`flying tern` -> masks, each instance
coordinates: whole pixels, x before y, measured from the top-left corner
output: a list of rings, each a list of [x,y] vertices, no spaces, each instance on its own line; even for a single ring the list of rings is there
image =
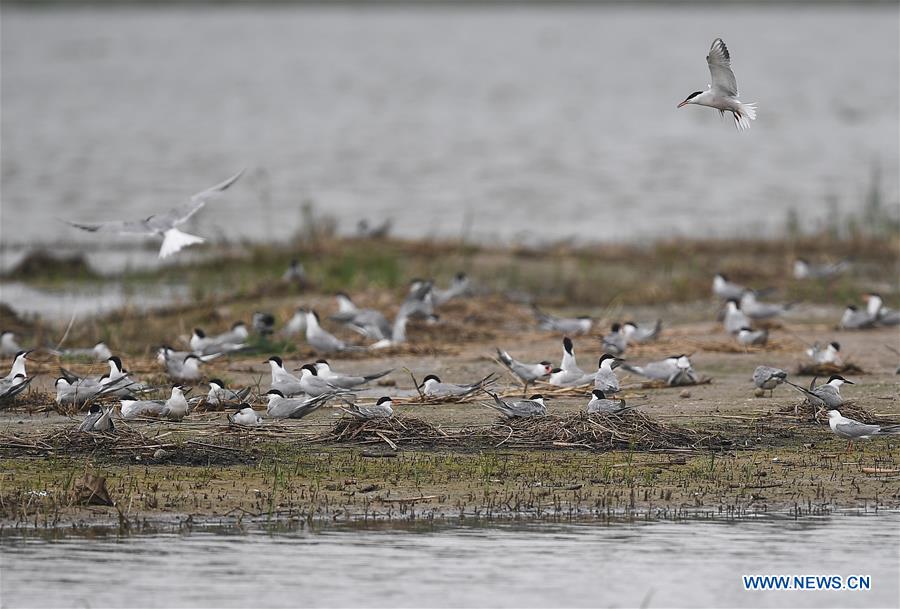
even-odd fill
[[[84,223],[64,221],[72,226],[89,232],[112,233],[163,237],[163,241],[159,253],[159,258],[165,258],[179,251],[186,246],[205,242],[204,238],[180,231],[177,227],[184,223],[200,210],[206,202],[214,199],[236,182],[243,173],[242,170],[230,178],[212,187],[193,195],[187,203],[171,209],[164,213],[150,216],[143,220],[123,221],[111,221],[96,223]]]
[[[738,89],[733,71],[732,72],[730,54],[722,38],[716,38],[712,44],[707,59],[712,81],[707,91],[697,91],[691,94],[682,102],[678,104],[678,108],[691,104],[701,105],[717,109],[724,118],[725,112],[732,112],[736,127],[740,131],[749,129],[751,121],[756,119],[756,107],[754,103],[742,103],[737,99]]]

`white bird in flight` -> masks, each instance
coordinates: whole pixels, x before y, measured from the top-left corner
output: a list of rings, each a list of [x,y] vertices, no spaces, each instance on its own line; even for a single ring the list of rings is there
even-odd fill
[[[750,121],[756,119],[756,108],[754,103],[742,103],[737,99],[738,91],[735,77],[730,64],[730,54],[722,38],[716,38],[713,42],[708,55],[707,60],[711,76],[711,83],[706,91],[698,91],[691,94],[677,106],[679,108],[688,104],[694,104],[717,108],[722,116],[728,111],[732,112],[738,130],[744,130],[749,129]]]
[[[96,223],[81,223],[64,221],[68,224],[86,231],[164,237],[159,253],[159,258],[165,258],[179,251],[186,246],[204,242],[203,238],[180,231],[176,227],[184,223],[200,210],[206,202],[215,198],[237,181],[244,171],[244,169],[223,182],[193,195],[188,202],[173,208],[162,214],[152,215],[143,220],[111,221]]]

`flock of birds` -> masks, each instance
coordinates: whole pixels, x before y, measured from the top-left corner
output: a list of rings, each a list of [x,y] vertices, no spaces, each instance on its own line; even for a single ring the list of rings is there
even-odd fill
[[[119,358],[102,342],[88,348],[47,350],[59,358],[84,357],[108,363],[109,371],[98,377],[80,376],[62,367],[55,384],[57,405],[65,407],[91,407],[78,429],[86,432],[115,430],[115,407],[102,408],[99,400],[115,398],[119,401],[118,417],[125,420],[154,416],[179,422],[201,403],[215,407],[234,407],[227,420],[237,426],[257,426],[266,419],[303,418],[333,400],[343,412],[359,420],[388,418],[394,415],[394,399],[385,395],[372,404],[359,404],[353,392],[391,373],[392,369],[366,374],[335,371],[325,358],[291,370],[280,356],[274,355],[265,360],[271,371],[270,388],[258,398],[266,402],[265,418],[251,406],[251,388],[230,389],[221,379],[210,379],[207,394],[190,398],[191,385],[204,380],[202,364],[248,348],[252,333],[268,335],[276,332],[274,315],[257,311],[249,324],[237,322],[227,331],[213,336],[196,327],[182,352],[166,345],[157,348],[157,361],[174,384],[167,400],[143,399],[144,394],[158,389],[132,377]],[[601,339],[602,354],[595,370],[584,371],[577,363],[573,338],[591,332],[595,321],[589,317],[557,317],[533,307],[537,327],[564,335],[559,366],[545,360],[536,363],[522,362],[498,347],[496,360],[523,383],[523,397],[531,385],[540,382],[559,388],[588,388],[592,391],[585,408],[588,413],[621,413],[634,407],[615,397],[621,390],[618,368],[670,386],[692,385],[702,381],[686,353],[640,364],[622,358],[631,344],[655,341],[662,331],[662,319],[649,324],[615,323]],[[405,343],[407,320],[417,319],[434,324],[439,318],[436,309],[452,300],[472,294],[471,280],[460,272],[444,290],[427,280],[413,280],[393,322],[376,309],[358,307],[347,293],[336,294],[336,311],[329,319],[348,328],[370,341],[368,345],[350,344],[326,330],[317,311],[299,308],[277,332],[284,337],[301,337],[320,355],[376,350]],[[872,426],[843,417],[838,410],[844,403],[840,387],[853,382],[835,374],[822,384],[803,387],[790,381],[785,370],[760,364],[751,377],[758,391],[772,391],[783,383],[795,388],[815,408],[827,410],[831,429],[839,436],[852,440],[900,433],[900,426]],[[724,302],[723,328],[743,345],[761,344],[767,329],[755,329],[752,324],[785,314],[792,305],[760,301],[758,293],[717,273],[712,282],[712,293]],[[491,399],[482,403],[508,418],[540,417],[548,413],[543,394],[517,399],[504,398],[492,388],[500,378],[492,371],[475,382],[458,384],[447,382],[431,373],[415,389],[425,400],[456,401],[483,393]],[[10,401],[31,383],[25,368],[30,350],[22,349],[12,332],[0,332],[0,355],[14,355],[10,373],[0,381],[0,401]],[[866,309],[847,308],[838,326],[847,330],[899,324],[898,312],[886,308],[878,294],[866,294]],[[805,353],[817,364],[841,365],[840,344],[833,341],[809,346]],[[818,268],[799,260],[794,275],[799,278],[832,277],[849,267],[847,263]]]
[[[274,333],[274,316],[256,312],[249,327],[240,321],[225,333],[210,336],[198,328],[193,331],[188,350],[179,351],[167,345],[159,347],[156,358],[174,384],[167,400],[140,399],[143,394],[154,389],[132,378],[119,359],[103,342],[87,349],[51,350],[52,355],[87,357],[109,363],[109,372],[95,378],[79,376],[63,368],[56,382],[56,402],[62,406],[91,406],[79,429],[86,432],[114,430],[114,408],[101,408],[99,398],[118,397],[123,420],[150,415],[181,421],[200,400],[212,405],[237,405],[227,419],[235,425],[256,426],[265,420],[248,402],[251,388],[229,389],[221,379],[211,379],[207,395],[188,399],[189,385],[203,380],[203,364],[219,357],[246,349],[251,332]],[[685,353],[638,365],[621,358],[630,344],[654,341],[662,331],[662,320],[643,326],[632,321],[614,324],[602,338],[603,353],[595,370],[585,371],[577,365],[572,337],[590,333],[594,322],[590,317],[564,318],[533,309],[539,328],[564,334],[561,364],[520,362],[506,351],[497,348],[497,360],[523,383],[525,396],[529,386],[540,381],[556,387],[592,387],[587,413],[620,413],[632,407],[613,397],[622,390],[616,371],[619,367],[641,376],[670,385],[691,385],[701,380]],[[337,294],[337,311],[330,319],[360,334],[369,345],[350,344],[326,330],[317,311],[299,308],[278,332],[285,338],[302,336],[317,353],[325,355],[390,348],[405,344],[407,323],[412,319],[437,322],[436,307],[470,293],[469,277],[460,273],[446,289],[439,289],[430,281],[414,280],[393,322],[377,310],[358,307],[348,294]],[[355,402],[353,391],[390,373],[391,369],[371,374],[338,373],[324,358],[290,371],[279,356],[267,358],[271,371],[271,387],[263,394],[268,418],[303,418],[331,400],[338,400],[346,414],[362,421],[393,416],[393,400],[386,395],[370,406]],[[205,240],[178,229],[210,201],[220,196],[241,178],[243,170],[219,184],[194,194],[185,204],[141,220],[67,223],[88,232],[161,237],[160,259]],[[713,293],[725,303],[722,322],[727,333],[746,348],[767,344],[769,330],[756,324],[786,314],[793,305],[760,301],[761,293],[735,283],[719,273],[713,280]],[[784,370],[760,365],[752,375],[757,389],[771,392],[783,382],[799,390],[812,405],[827,409],[832,431],[850,440],[900,433],[900,426],[875,427],[842,417],[837,409],[844,403],[839,388],[852,382],[834,374],[825,384],[802,387],[789,381]],[[755,104],[740,102],[729,51],[721,38],[714,39],[706,59],[712,80],[705,91],[692,92],[678,107],[693,104],[715,108],[722,114],[731,111],[737,128],[744,131],[756,117]],[[541,393],[520,399],[505,399],[491,389],[499,377],[493,372],[469,384],[451,384],[430,373],[416,390],[429,399],[459,400],[483,392],[492,399],[484,404],[509,418],[542,416],[548,411]],[[900,324],[900,312],[888,309],[877,294],[868,294],[864,310],[850,304],[838,324],[845,330]],[[0,401],[10,401],[31,383],[24,366],[30,351],[20,348],[11,332],[0,334],[0,354],[15,356],[10,373],[0,381]],[[849,262],[816,266],[799,258],[793,267],[796,279],[830,279],[848,270]],[[840,345],[835,341],[808,346],[807,354],[818,364],[837,364],[840,360]],[[290,281],[305,281],[303,267],[295,260],[283,276]],[[390,228],[389,222],[379,227],[358,226],[360,234],[377,234]]]

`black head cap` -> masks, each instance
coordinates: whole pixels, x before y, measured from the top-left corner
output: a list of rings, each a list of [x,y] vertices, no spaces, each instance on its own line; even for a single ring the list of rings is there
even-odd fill
[[[310,371],[312,375],[317,376],[318,371],[317,370],[316,366],[313,364],[306,364],[302,366],[301,365],[301,370],[305,369]]]
[[[429,380],[435,380],[435,381],[440,383],[442,381],[441,380],[438,376],[433,374],[429,374],[423,379],[423,383]]]
[[[100,406],[96,404],[95,404],[90,407],[89,411],[91,414],[95,414],[100,412],[101,410]]]
[[[465,272],[458,272],[455,276],[455,277],[457,281],[461,281],[466,280],[467,276]]]
[[[119,370],[123,370],[123,365],[120,358],[117,356],[113,356],[107,359],[108,362],[113,362]]]
[[[268,364],[268,362],[272,362],[276,363],[279,367],[283,367],[283,361],[281,357],[277,356],[271,356],[267,361]]]
[[[561,372],[562,370],[563,369],[556,367],[558,368],[553,368],[551,371],[551,373],[555,374]]]
[[[267,391],[266,395],[276,395],[280,397],[285,397],[283,393],[279,390],[275,389],[269,389],[271,390]]]
[[[697,91],[692,93],[684,100],[686,101],[694,98],[702,93],[702,91]]]
[[[831,342],[830,344],[836,351],[840,351],[840,347],[841,348],[839,343],[835,341],[836,342]]]
[[[572,340],[568,337],[564,337],[563,342],[564,347],[565,351],[571,355],[573,350],[573,345]]]
[[[222,380],[217,378],[212,378],[214,379],[210,379],[209,384],[216,384],[224,388],[225,384]]]
[[[592,393],[596,398],[601,399],[605,399],[606,397],[603,391],[598,389],[596,389],[592,391]]]
[[[539,363],[539,364],[546,367],[547,366],[552,366],[551,362],[545,360],[540,362]]]
[[[232,330],[236,329],[243,326],[246,326],[245,322],[241,321],[236,321],[232,326]]]
[[[198,328],[194,328],[194,334],[201,338],[205,338],[205,333],[202,329]]]
[[[605,353],[599,358],[598,367],[601,366],[604,361],[609,359],[616,360],[616,357],[607,353]]]
[[[840,380],[848,384],[854,384],[853,382],[846,379],[839,375],[832,375],[829,379],[828,381],[829,383],[834,380]]]
[[[542,395],[543,394],[534,394],[528,398],[528,399],[533,401],[536,400],[540,400],[544,399]]]
[[[857,311],[858,309],[855,305],[851,304],[847,306],[847,310],[848,309],[852,311]]]
[[[618,323],[613,323],[611,327],[611,331],[614,332],[619,332],[621,328],[621,325]]]
[[[392,402],[391,398],[387,396],[385,396],[378,399],[377,404],[380,405],[386,402]]]
[[[319,364],[323,364],[328,365],[328,364],[327,360],[323,359],[319,359],[314,363]]]

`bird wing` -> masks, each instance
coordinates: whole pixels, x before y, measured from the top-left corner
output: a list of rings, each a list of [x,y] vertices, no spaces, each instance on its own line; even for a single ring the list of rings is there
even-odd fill
[[[735,77],[731,68],[730,61],[730,54],[724,42],[720,37],[713,41],[707,59],[712,81],[711,86],[714,92],[732,97],[738,96],[738,90]]]
[[[155,233],[154,229],[150,227],[147,220],[133,221],[114,221],[95,223],[82,223],[63,220],[63,222],[77,228],[90,232],[129,234],[151,235]]]
[[[846,437],[859,437],[871,435],[878,433],[881,428],[877,425],[865,424],[848,419],[835,425],[835,430],[837,433]]]
[[[241,169],[237,174],[218,184],[195,194],[191,196],[190,200],[184,204],[173,208],[161,215],[154,217],[154,220],[167,223],[170,226],[177,226],[187,221],[204,206],[206,202],[217,197],[237,181],[243,173],[245,169]]]

